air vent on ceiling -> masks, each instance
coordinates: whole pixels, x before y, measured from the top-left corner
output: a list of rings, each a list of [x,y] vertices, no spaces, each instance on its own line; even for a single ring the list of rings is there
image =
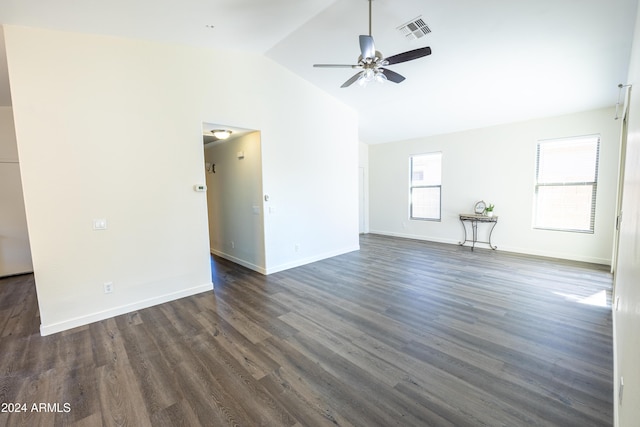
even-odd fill
[[[407,39],[411,40],[415,40],[422,37],[431,32],[430,28],[427,25],[424,21],[421,16],[420,16],[397,28]]]

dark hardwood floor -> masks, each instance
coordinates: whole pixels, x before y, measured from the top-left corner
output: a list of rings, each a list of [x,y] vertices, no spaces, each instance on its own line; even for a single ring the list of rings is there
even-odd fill
[[[42,338],[32,275],[0,279],[0,402],[6,412],[0,412],[0,426],[98,426],[103,425],[156,426],[332,426],[612,426],[612,342],[610,296],[612,278],[606,267],[454,246],[371,235],[361,236],[361,250],[265,277],[219,258],[211,260],[216,290]],[[33,411],[33,404],[50,404],[46,411]],[[13,404],[26,405],[26,412],[16,412]]]

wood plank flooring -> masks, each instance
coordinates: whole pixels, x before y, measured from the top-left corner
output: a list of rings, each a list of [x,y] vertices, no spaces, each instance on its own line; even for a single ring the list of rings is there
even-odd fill
[[[361,250],[265,277],[222,259],[212,259],[215,292],[201,294],[41,338],[33,275],[0,279],[0,404],[26,404],[26,412],[0,412],[0,425],[7,426],[527,426],[612,426],[612,344],[610,296],[612,278],[606,267],[484,250],[371,235],[361,236]],[[31,410],[34,403],[58,404],[40,412]]]

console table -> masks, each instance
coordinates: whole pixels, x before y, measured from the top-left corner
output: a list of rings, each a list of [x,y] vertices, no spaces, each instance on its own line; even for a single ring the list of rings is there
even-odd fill
[[[490,217],[482,214],[459,214],[459,218],[462,224],[464,232],[464,240],[458,243],[463,246],[467,241],[472,242],[471,250],[473,251],[476,243],[487,243],[491,249],[495,250],[498,247],[491,244],[491,236],[498,220],[498,216],[494,216]],[[478,240],[478,223],[486,223],[490,225],[488,241],[482,241]],[[471,223],[471,239],[467,239],[467,233],[465,225],[465,221]]]

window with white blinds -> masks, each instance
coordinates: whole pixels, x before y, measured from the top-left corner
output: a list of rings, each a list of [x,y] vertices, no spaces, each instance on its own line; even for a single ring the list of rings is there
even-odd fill
[[[413,156],[410,159],[410,219],[433,220],[439,221],[441,218],[441,163],[442,153],[438,152]]]
[[[600,137],[596,135],[539,141],[537,147],[535,199],[534,228],[565,231],[593,233],[594,229],[598,170],[599,148]]]

